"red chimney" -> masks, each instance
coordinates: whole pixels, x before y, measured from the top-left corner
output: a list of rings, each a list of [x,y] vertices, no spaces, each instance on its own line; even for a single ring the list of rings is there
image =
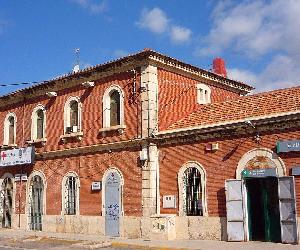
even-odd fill
[[[224,77],[227,77],[226,67],[225,66],[225,62],[223,58],[218,57],[213,60],[213,72],[220,75]]]

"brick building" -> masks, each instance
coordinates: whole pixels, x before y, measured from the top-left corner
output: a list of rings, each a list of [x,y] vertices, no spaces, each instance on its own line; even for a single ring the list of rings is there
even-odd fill
[[[131,237],[179,239],[261,240],[291,242],[297,242],[297,227],[295,207],[300,200],[300,196],[295,195],[300,188],[299,170],[300,160],[299,153],[300,87],[249,95],[252,87],[240,82],[228,79],[222,59],[215,60],[214,73],[190,65],[151,50],[145,50],[139,53],[63,76],[0,97],[0,142],[1,146],[0,177],[0,210],[2,227],[19,227],[31,230],[84,233]]]

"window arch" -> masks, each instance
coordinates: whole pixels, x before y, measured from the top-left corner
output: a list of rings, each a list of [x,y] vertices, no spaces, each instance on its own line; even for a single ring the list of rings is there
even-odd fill
[[[106,128],[117,126],[121,126],[124,125],[124,94],[121,88],[117,85],[113,85],[106,90],[103,97],[103,127]]]
[[[14,113],[8,113],[5,119],[4,124],[4,145],[15,145],[16,143],[16,125],[17,121],[16,116]]]
[[[200,104],[204,104],[211,103],[211,92],[210,88],[207,85],[200,83],[198,84],[197,85],[197,103]]]
[[[206,188],[206,174],[204,169],[199,163],[195,162],[189,162],[184,164],[179,171],[178,175],[179,197],[179,216],[207,216]]]
[[[78,97],[72,97],[70,98],[69,98],[65,105],[64,112],[64,133],[67,134],[79,132],[81,131],[81,105],[80,98]]]
[[[46,137],[46,113],[45,109],[43,105],[39,105],[33,110],[32,117],[32,126],[31,135],[32,141],[45,139]]]
[[[80,183],[78,175],[74,172],[68,172],[64,177],[62,183],[62,189],[63,187],[62,194],[62,213],[68,215],[78,215],[79,213],[79,195]]]

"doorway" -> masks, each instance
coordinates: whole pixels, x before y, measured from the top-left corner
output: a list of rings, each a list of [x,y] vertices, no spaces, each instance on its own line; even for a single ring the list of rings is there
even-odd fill
[[[265,178],[246,178],[245,182],[247,193],[247,200],[248,222],[249,240],[260,241],[281,242],[280,217],[279,205],[278,186],[278,178],[274,177],[269,177]]]
[[[12,214],[13,194],[13,183],[11,178],[7,177],[6,177],[3,182],[2,185],[2,197],[3,195],[2,204],[3,213],[2,218],[2,227],[5,228],[11,228],[12,224]]]

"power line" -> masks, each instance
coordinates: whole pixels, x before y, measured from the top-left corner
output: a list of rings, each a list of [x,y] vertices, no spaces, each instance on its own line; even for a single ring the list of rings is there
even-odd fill
[[[20,83],[16,83],[6,84],[0,83],[0,87],[14,86],[27,85],[38,83],[39,82],[22,82]]]

